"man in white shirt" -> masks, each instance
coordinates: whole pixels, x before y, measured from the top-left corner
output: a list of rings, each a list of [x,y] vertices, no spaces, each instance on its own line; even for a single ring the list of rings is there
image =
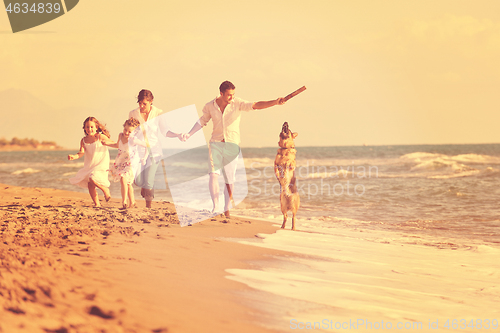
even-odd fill
[[[217,211],[218,205],[219,192],[218,177],[222,168],[226,184],[224,213],[226,217],[230,217],[229,210],[229,204],[232,199],[237,160],[239,154],[240,134],[240,130],[239,126],[241,117],[241,111],[248,111],[256,109],[264,109],[272,106],[285,104],[284,97],[269,101],[249,102],[234,96],[235,94],[235,87],[230,81],[225,81],[219,86],[220,94],[218,97],[206,104],[202,110],[203,114],[188,133],[182,134],[183,141],[185,141],[204,126],[212,119],[213,123],[213,130],[209,145],[210,173],[209,188],[213,204],[213,212]]]

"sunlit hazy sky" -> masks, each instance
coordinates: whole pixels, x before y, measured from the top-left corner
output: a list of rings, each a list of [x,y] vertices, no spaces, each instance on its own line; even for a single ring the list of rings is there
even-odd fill
[[[135,96],[142,88],[151,89],[155,96],[155,105],[167,112],[194,103],[200,113],[204,104],[217,96],[219,83],[228,79],[236,85],[236,95],[250,101],[275,99],[306,84],[307,90],[284,105],[244,114],[241,124],[242,147],[276,146],[282,123],[288,121],[292,130],[298,132],[297,146],[471,143],[500,142],[500,93],[500,1],[422,0],[401,0],[221,1],[82,0],[72,11],[53,21],[20,33],[12,34],[6,12],[0,13],[0,91],[26,92],[47,105],[52,122],[32,133],[30,137],[55,140],[65,147],[77,147],[82,134],[82,122],[89,114],[107,123],[115,140],[129,111],[137,107]],[[0,106],[2,117],[10,117],[15,100]],[[58,121],[60,112],[71,113],[63,125]],[[188,131],[191,127],[172,124],[173,129],[180,132]]]

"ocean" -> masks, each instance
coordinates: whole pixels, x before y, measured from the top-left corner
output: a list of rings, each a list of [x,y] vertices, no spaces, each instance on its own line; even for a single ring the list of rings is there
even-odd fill
[[[480,145],[426,145],[331,147],[297,147],[297,175],[301,204],[298,216],[302,221],[322,221],[326,223],[340,223],[387,231],[399,231],[451,238],[463,238],[496,244],[500,244],[498,234],[500,223],[500,144],[484,144]],[[248,148],[243,150],[249,186],[249,191],[245,206],[241,211],[245,215],[258,216],[263,218],[280,217],[279,200],[279,186],[273,172],[273,165],[276,148]]]
[[[293,305],[283,316],[287,321],[270,323],[270,327],[295,329],[299,320],[326,318],[337,306],[335,293],[326,298],[332,290],[338,289],[334,272],[340,261],[337,240],[341,237],[348,248],[350,239],[362,239],[374,243],[414,246],[473,254],[485,260],[493,276],[498,276],[498,265],[493,263],[500,253],[500,144],[466,144],[456,145],[343,146],[339,147],[297,147],[297,166],[296,173],[301,202],[296,225],[298,232],[283,230],[271,235],[260,235],[254,240],[245,240],[240,242],[296,253],[298,257],[270,268],[268,262],[258,264],[254,270],[228,270],[229,278],[242,282],[261,292],[283,298]],[[86,191],[70,184],[68,180],[83,164],[83,159],[69,162],[66,157],[71,151],[0,152],[0,183],[29,187],[43,187],[82,192]],[[231,213],[238,215],[260,218],[281,224],[282,218],[279,203],[279,186],[272,169],[277,148],[241,148],[247,186],[246,197]],[[180,173],[191,168],[203,173],[204,157],[195,161],[177,165]],[[156,199],[172,201],[171,191],[165,189],[156,192]],[[119,183],[112,183],[110,188],[113,197],[120,197]],[[399,311],[396,304],[389,312],[379,314],[383,319]],[[395,319],[407,318],[409,314],[401,313]],[[206,178],[196,186],[204,187],[207,183]],[[284,280],[289,289],[278,287]],[[117,150],[111,150],[111,160],[115,158]],[[412,322],[424,319],[415,314]],[[287,229],[291,228],[291,217],[288,218]],[[275,309],[266,309],[270,313],[280,313]],[[495,295],[500,301],[500,291],[495,291]],[[335,328],[328,327],[323,331],[330,331]],[[160,175],[160,183],[165,181]],[[136,198],[140,197],[136,188]]]

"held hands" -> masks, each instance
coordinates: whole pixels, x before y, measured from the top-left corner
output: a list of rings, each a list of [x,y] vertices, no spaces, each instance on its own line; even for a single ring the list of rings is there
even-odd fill
[[[179,135],[179,139],[183,142],[186,142],[191,136],[191,134],[187,133],[182,133]]]
[[[179,133],[179,134],[169,131],[168,131],[166,135],[166,137],[172,138],[177,137],[180,141],[185,142],[190,136],[189,134],[183,133]],[[187,139],[186,137],[187,135]]]
[[[80,157],[76,154],[77,155],[68,155],[68,160],[74,160],[79,158]]]
[[[285,104],[286,100],[285,98],[281,97],[276,100],[276,105],[281,105]]]

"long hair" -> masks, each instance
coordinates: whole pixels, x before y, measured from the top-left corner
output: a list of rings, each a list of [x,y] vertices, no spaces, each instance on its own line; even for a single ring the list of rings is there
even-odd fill
[[[91,116],[91,117],[86,118],[83,124],[84,133],[87,135],[87,134],[85,131],[85,124],[91,121],[95,123],[97,128],[97,133],[101,133],[108,137],[108,138],[110,137],[110,133],[109,132],[104,125],[99,122],[96,118]]]

